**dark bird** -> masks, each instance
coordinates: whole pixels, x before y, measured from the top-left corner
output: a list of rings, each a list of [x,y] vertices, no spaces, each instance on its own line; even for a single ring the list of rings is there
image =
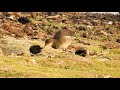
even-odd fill
[[[41,52],[42,48],[38,45],[34,45],[29,48],[31,49],[29,49],[32,54],[37,54]]]
[[[29,23],[31,21],[26,17],[20,17],[18,20],[20,23],[25,24]]]

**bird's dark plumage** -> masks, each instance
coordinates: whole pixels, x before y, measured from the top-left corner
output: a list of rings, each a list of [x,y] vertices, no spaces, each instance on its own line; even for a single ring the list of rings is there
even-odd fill
[[[72,36],[73,35],[73,31],[67,30],[61,30],[59,31],[55,34],[53,38],[56,39],[60,39],[61,37],[62,35],[62,37],[65,36]]]

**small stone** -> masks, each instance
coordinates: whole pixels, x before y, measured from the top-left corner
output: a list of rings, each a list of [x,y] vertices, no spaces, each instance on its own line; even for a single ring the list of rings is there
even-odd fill
[[[112,76],[108,75],[106,76],[103,77],[105,78],[110,78]]]
[[[89,36],[89,34],[87,33],[83,33],[82,36],[84,38],[88,38]]]
[[[92,27],[88,25],[86,26],[91,29]]]
[[[84,30],[85,31],[86,30],[85,26],[81,26],[77,29],[80,30]]]
[[[36,64],[36,60],[35,59],[31,59],[31,61],[34,63],[32,64]]]
[[[14,20],[14,18],[15,17],[12,16],[8,17],[9,19]]]
[[[117,20],[114,24],[116,25],[114,26],[120,27],[120,22],[118,21]]]
[[[116,42],[120,43],[120,39],[116,39]]]
[[[36,36],[32,36],[34,37],[31,37],[31,39],[36,39],[36,40],[40,39],[40,38]]]
[[[98,33],[100,34],[104,34],[102,35],[108,36],[108,33],[102,30]]]
[[[51,19],[56,19],[60,17],[60,15],[54,15],[56,16],[51,16],[45,17],[50,19],[53,18]]]
[[[108,24],[111,25],[114,23],[111,21],[109,21]]]

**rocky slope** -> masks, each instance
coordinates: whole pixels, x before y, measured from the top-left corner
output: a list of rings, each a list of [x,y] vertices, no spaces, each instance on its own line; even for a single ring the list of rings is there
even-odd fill
[[[45,39],[52,36],[53,35],[59,30],[66,29],[70,29],[75,32],[75,35],[74,35],[76,38],[72,45],[67,49],[69,49],[74,51],[74,52],[81,47],[83,47],[87,48],[87,51],[91,51],[93,53],[89,55],[92,55],[94,52],[94,50],[91,50],[90,47],[94,47],[96,44],[99,48],[106,49],[111,49],[120,48],[120,15],[106,14],[89,13],[73,12],[0,12],[0,45],[1,55],[25,55],[30,56],[30,50],[29,50],[32,45],[40,45],[40,47],[43,47]]]

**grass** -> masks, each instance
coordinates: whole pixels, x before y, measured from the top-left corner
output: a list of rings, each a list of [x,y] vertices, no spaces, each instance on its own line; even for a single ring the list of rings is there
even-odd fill
[[[10,57],[0,56],[0,77],[3,78],[23,78],[21,77],[30,78],[35,78],[33,77],[40,78],[94,78],[98,75],[102,75],[103,77],[109,75],[114,78],[115,77],[120,77],[120,61],[118,60],[103,61],[99,61],[95,59],[89,59],[89,61],[86,61],[78,60],[77,63],[73,60],[76,58],[73,58],[73,59],[69,57],[63,58],[54,58],[56,57],[50,58],[46,58],[41,56],[29,57]],[[36,62],[35,64],[32,60],[34,59]],[[79,57],[82,59],[80,56]]]

